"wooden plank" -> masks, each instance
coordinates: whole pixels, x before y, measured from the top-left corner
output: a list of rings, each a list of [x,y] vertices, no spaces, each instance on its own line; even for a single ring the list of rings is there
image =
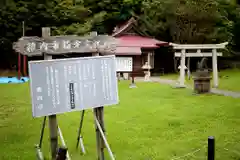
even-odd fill
[[[81,37],[73,35],[65,36],[56,36],[40,38],[41,37],[21,37],[18,41],[13,44],[13,49],[20,53],[24,55],[31,56],[37,56],[42,55],[43,51],[46,54],[54,55],[58,54],[77,53],[94,53],[92,52],[114,53],[116,49],[117,41],[117,39],[113,37],[105,35],[101,35],[95,36],[92,33],[91,36]]]
[[[213,53],[211,52],[199,52],[201,53],[195,52],[196,53],[191,52],[193,53],[185,53],[185,56],[188,57],[212,57]],[[181,57],[181,52],[175,52],[175,57]],[[222,52],[217,52],[217,56],[222,56],[223,55]]]
[[[55,160],[56,158],[58,146],[58,135],[57,124],[57,120],[56,115],[50,115],[49,118],[49,122],[50,138],[51,154],[51,156],[52,160]]]

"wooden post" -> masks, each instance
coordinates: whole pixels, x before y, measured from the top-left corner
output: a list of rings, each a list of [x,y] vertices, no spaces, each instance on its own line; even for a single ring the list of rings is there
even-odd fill
[[[180,67],[181,65],[180,72],[180,87],[184,87],[185,86],[184,81],[185,83],[185,51],[186,53],[185,49],[182,49],[181,52],[181,62]]]
[[[97,147],[98,160],[103,160],[105,159],[104,154],[104,150],[105,146],[104,141],[102,137],[99,129],[96,123],[95,125],[96,129]],[[103,119],[104,107],[102,106],[94,109],[94,113],[104,133],[105,136],[104,120]]]
[[[104,150],[105,146],[104,141],[102,137],[98,127],[96,123],[95,124],[96,134],[97,148],[98,160],[102,160],[106,159],[104,157]],[[95,108],[94,109],[94,113],[96,117],[99,122],[102,129],[105,135],[104,120],[104,108],[102,105],[101,107]],[[91,55],[95,56],[99,56],[99,53],[94,53]]]
[[[23,75],[26,76],[27,76],[27,57],[25,54],[23,57]],[[25,35],[25,23],[23,20],[22,25],[22,26],[23,32],[22,30],[23,34],[23,38]]]
[[[218,50],[214,49],[212,51],[212,61],[213,75],[213,80],[214,84],[213,82],[213,87],[216,88],[218,87],[218,73],[217,58],[217,51]]]
[[[23,75],[26,76],[27,76],[27,58],[25,54],[23,57]]]
[[[58,143],[58,130],[57,119],[56,115],[52,115],[48,116],[49,118],[49,125],[50,137],[51,153],[52,160],[55,160],[57,155]],[[50,35],[50,29],[51,28],[45,27],[43,28],[42,29],[42,37],[49,37]],[[44,58],[45,60],[49,60],[53,58],[51,57],[53,56],[44,54]]]
[[[22,78],[21,77],[21,55],[22,54],[18,53],[18,79]]]
[[[99,117],[99,121],[104,134],[105,136],[105,132],[104,119],[104,107],[102,106],[98,108],[99,112],[98,111]],[[100,148],[101,152],[101,160],[104,160],[104,150],[105,146],[103,138],[100,133],[101,140],[100,138],[100,144],[101,150]]]
[[[147,60],[150,67],[152,67],[151,64],[151,53],[149,51],[148,55]],[[150,69],[148,69],[148,73],[149,79],[151,77],[151,73]]]

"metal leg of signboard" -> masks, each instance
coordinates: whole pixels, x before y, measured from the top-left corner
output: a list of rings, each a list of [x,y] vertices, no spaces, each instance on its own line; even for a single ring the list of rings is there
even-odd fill
[[[118,82],[120,82],[121,76],[122,75],[118,72],[117,71],[117,76]]]
[[[35,145],[36,151],[36,155],[38,160],[44,160],[43,153],[41,151],[43,137],[45,128],[46,120],[46,115],[43,120],[41,131],[40,136],[39,144]]]
[[[35,145],[36,151],[36,155],[38,160],[44,160],[44,157],[42,151],[41,152],[43,139],[45,129],[46,121],[46,117],[47,119],[46,115],[43,120],[41,131],[40,136],[39,144]],[[59,125],[58,127],[58,131],[62,145],[64,146],[65,149],[66,147],[66,145],[64,140],[63,135],[61,131]],[[67,160],[71,160],[68,151],[66,154]]]
[[[114,156],[107,141],[105,134],[104,119],[104,107],[102,106],[103,107],[96,108],[93,110],[94,114],[95,123],[96,129],[97,147],[98,156],[98,160],[104,160],[104,148],[106,147],[108,151],[109,155],[111,159],[111,160],[115,160]]]
[[[78,130],[77,143],[76,148],[78,148],[80,142],[80,144],[82,153],[85,154],[86,153],[85,148],[83,142],[83,138],[81,134],[83,125],[83,122],[85,111],[84,109],[81,114],[80,125]]]

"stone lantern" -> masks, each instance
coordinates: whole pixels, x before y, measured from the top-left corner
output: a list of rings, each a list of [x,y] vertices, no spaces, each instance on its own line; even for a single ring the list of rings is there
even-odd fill
[[[144,81],[150,81],[150,73],[151,67],[148,62],[144,62],[146,63],[142,66],[143,71],[145,75],[144,77]]]

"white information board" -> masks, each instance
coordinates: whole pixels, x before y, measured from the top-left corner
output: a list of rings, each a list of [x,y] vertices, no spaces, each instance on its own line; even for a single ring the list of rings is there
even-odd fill
[[[118,104],[119,99],[118,94],[118,88],[116,72],[115,56],[114,55],[110,56],[100,56],[94,57],[74,58],[50,60],[34,61],[29,61],[29,72],[30,82],[32,101],[32,111],[33,117],[38,117],[45,116],[67,112],[76,111],[92,108],[111,105]]]
[[[116,57],[116,71],[119,72],[132,72],[133,68],[133,61],[132,57]]]

